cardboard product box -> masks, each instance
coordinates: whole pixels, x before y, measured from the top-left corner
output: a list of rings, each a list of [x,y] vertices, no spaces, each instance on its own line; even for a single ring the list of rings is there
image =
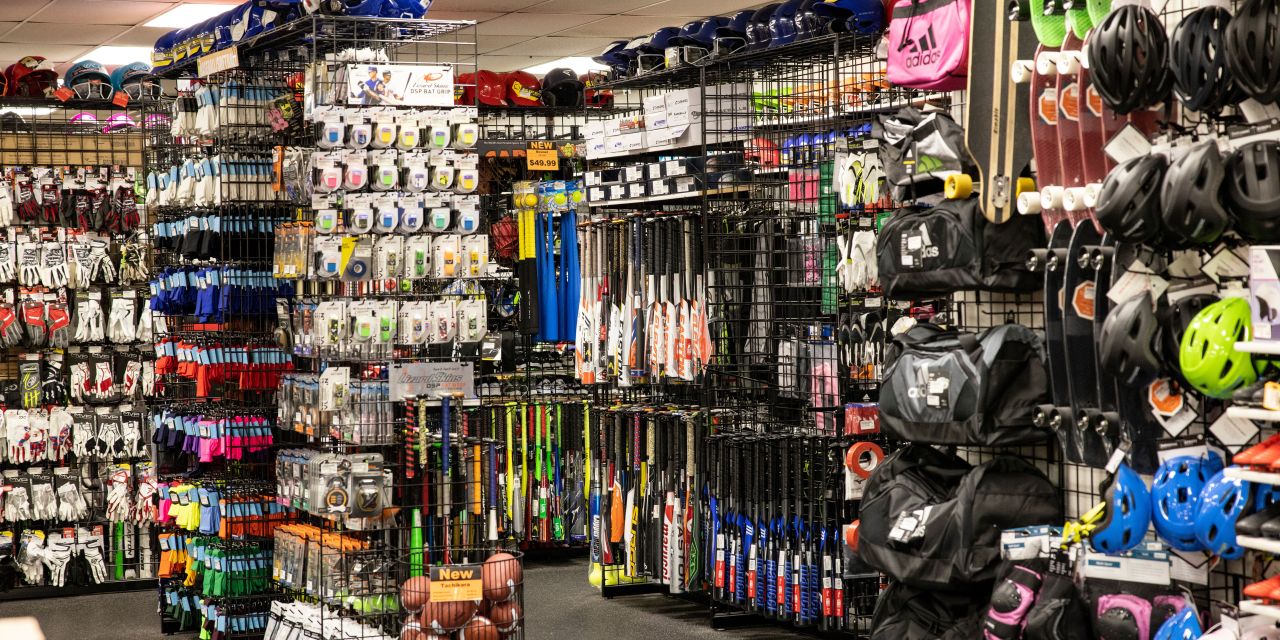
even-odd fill
[[[699,156],[697,157],[690,157],[667,160],[662,163],[663,170],[662,175],[665,177],[675,177],[689,175],[700,174],[705,170],[706,158]]]
[[[622,118],[611,118],[603,122],[605,136],[617,136],[621,134]]]
[[[664,177],[663,168],[663,163],[647,163],[643,165],[646,180],[652,181]]]
[[[673,191],[676,193],[689,193],[703,190],[703,177],[694,175],[687,175],[671,178],[673,182]]]
[[[627,197],[627,185],[621,184],[607,186],[607,201],[620,200]]]
[[[606,187],[596,186],[598,187],[589,187],[587,191],[588,202],[595,203],[602,203],[608,201],[608,192]]]
[[[606,139],[606,147],[604,155],[608,155],[608,156],[620,154],[626,152],[624,136],[620,135],[615,135]]]
[[[622,168],[622,182],[631,183],[647,180],[645,165],[629,165]]]
[[[1250,247],[1249,258],[1249,283],[1253,336],[1254,340],[1280,340],[1280,245],[1258,245]]]
[[[622,151],[637,151],[645,148],[645,134],[642,130],[631,133],[625,133],[619,137],[623,138]]]
[[[658,178],[650,180],[649,185],[649,195],[654,196],[663,196],[672,193],[673,186],[673,180],[666,178]]]
[[[646,197],[648,194],[648,182],[640,182],[626,184],[626,198],[637,198]]]

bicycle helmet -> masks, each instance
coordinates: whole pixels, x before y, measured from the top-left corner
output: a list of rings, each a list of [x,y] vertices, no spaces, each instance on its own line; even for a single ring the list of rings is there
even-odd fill
[[[1218,471],[1206,484],[1201,494],[1200,504],[1196,514],[1195,533],[1197,539],[1207,551],[1224,559],[1235,559],[1244,555],[1244,549],[1237,544],[1235,532],[1236,522],[1245,510],[1251,488],[1249,482],[1225,476],[1223,471]]]
[[[1227,26],[1225,42],[1226,63],[1238,87],[1251,97],[1264,104],[1275,102],[1280,98],[1280,3],[1275,0],[1246,0],[1237,10],[1234,17]]]
[[[1160,355],[1166,370],[1172,372],[1185,382],[1182,377],[1178,362],[1182,338],[1193,319],[1206,307],[1218,301],[1217,296],[1210,294],[1194,294],[1180,298],[1159,310],[1160,325]]]
[[[1250,353],[1235,350],[1235,342],[1252,340],[1250,304],[1244,298],[1227,298],[1203,308],[1191,322],[1182,337],[1179,355],[1179,365],[1183,376],[1191,386],[1205,395],[1213,398],[1226,399],[1238,388],[1253,383],[1257,376]]]
[[[1193,607],[1185,607],[1165,621],[1159,628],[1154,636],[1154,640],[1198,640],[1203,632],[1197,613]]]
[[[1156,239],[1160,232],[1160,215],[1159,198],[1164,185],[1164,178],[1168,165],[1164,155],[1154,153],[1133,158],[1114,167],[1108,174],[1102,184],[1097,199],[1095,211],[1097,222],[1118,242],[1140,243]]]
[[[1110,554],[1127,551],[1141,542],[1151,521],[1152,503],[1150,493],[1139,475],[1125,463],[1121,463],[1103,492],[1105,507],[1103,518],[1090,535],[1091,545],[1097,551]]]
[[[766,48],[771,45],[772,35],[770,28],[770,18],[782,5],[778,3],[773,3],[758,9],[753,16],[749,28],[746,33],[748,43],[747,47],[753,50]]]
[[[1280,241],[1280,142],[1266,140],[1248,143],[1238,149],[1226,159],[1223,200],[1233,218],[1237,231],[1246,239],[1255,243]]]
[[[1231,18],[1230,13],[1222,7],[1207,6],[1187,14],[1178,24],[1173,33],[1170,53],[1175,95],[1186,107],[1195,111],[1215,113],[1225,106],[1238,102],[1239,94],[1226,63],[1224,49],[1225,30]]]
[[[1157,377],[1161,369],[1160,361],[1153,348],[1158,326],[1149,295],[1138,295],[1113,308],[1107,315],[1102,326],[1098,352],[1100,366],[1116,377],[1119,383],[1130,386],[1145,386]]]
[[[1222,458],[1211,452],[1208,457],[1180,456],[1169,458],[1162,463],[1154,475],[1151,490],[1153,509],[1153,522],[1157,535],[1175,549],[1183,551],[1194,551],[1202,548],[1195,535],[1195,525],[1201,492],[1207,480],[1223,468]]]
[[[1162,200],[1163,218],[1166,229],[1166,237],[1176,245],[1193,245],[1210,243],[1217,239],[1225,229],[1229,221],[1221,202],[1220,192],[1224,175],[1223,162],[1214,141],[1206,141],[1196,145],[1180,159],[1172,163],[1166,172]]]
[[[1172,83],[1172,77],[1168,69],[1169,41],[1158,17],[1147,8],[1132,4],[1115,8],[1093,31],[1087,44],[1087,52],[1093,84],[1102,98],[1113,110],[1122,115],[1157,104],[1165,97]]]

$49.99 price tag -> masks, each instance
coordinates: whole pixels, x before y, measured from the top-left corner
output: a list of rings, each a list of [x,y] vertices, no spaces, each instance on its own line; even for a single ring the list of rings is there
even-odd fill
[[[553,171],[559,169],[559,153],[554,143],[549,141],[528,141],[526,153],[526,161],[527,169],[531,171]]]

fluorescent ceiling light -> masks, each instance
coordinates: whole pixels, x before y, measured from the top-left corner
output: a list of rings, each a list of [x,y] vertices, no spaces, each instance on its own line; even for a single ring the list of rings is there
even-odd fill
[[[572,69],[576,75],[581,75],[590,71],[607,70],[607,66],[597,63],[589,57],[583,57],[575,56],[573,57],[567,57],[556,60],[524,69],[526,71],[536,76],[541,77],[553,69],[561,67],[566,67]]]
[[[154,48],[142,46],[122,46],[104,45],[96,48],[75,60],[93,60],[105,66],[121,65],[140,61],[149,63]]]
[[[183,28],[191,26],[226,12],[233,8],[229,5],[209,4],[181,4],[142,25],[148,27],[177,28]]]

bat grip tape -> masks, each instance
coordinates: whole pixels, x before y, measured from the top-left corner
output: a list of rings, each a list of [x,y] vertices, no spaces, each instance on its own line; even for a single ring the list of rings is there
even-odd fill
[[[880,446],[872,442],[857,442],[848,449],[845,460],[846,467],[859,478],[866,479],[879,465],[886,455]],[[869,453],[871,458],[866,458]]]

